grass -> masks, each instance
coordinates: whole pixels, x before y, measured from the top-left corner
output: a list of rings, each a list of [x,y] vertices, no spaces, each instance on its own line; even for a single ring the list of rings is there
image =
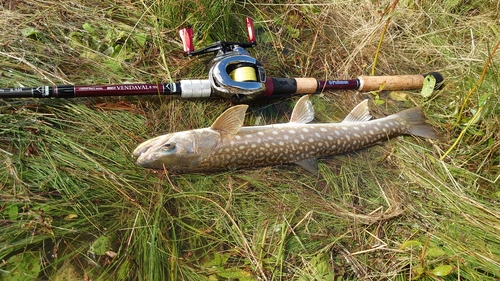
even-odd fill
[[[421,106],[444,138],[436,142],[409,137],[395,139],[376,147],[320,161],[320,178],[293,166],[270,167],[213,174],[173,175],[137,167],[130,154],[139,143],[162,133],[209,126],[231,104],[222,100],[181,100],[170,97],[85,98],[68,100],[1,99],[0,105],[0,280],[410,280],[496,280],[500,279],[499,147],[499,55],[495,48],[500,37],[498,24],[500,9],[496,1],[337,1],[282,1],[278,3],[226,1],[103,1],[84,0],[68,2],[32,1],[4,1],[1,6],[0,87],[12,87],[63,84],[86,84],[167,81],[206,77],[211,57],[184,58],[177,30],[189,24],[195,29],[195,46],[199,48],[218,40],[245,40],[243,17],[251,14],[255,21],[260,45],[250,51],[265,67],[269,76],[280,77],[350,78],[374,72],[378,75],[412,74],[439,71],[446,77],[446,86],[428,99],[407,91],[403,101],[392,100],[390,93],[379,93],[383,104],[372,104],[373,115],[379,117],[416,105]],[[329,92],[313,98],[319,122],[339,122],[362,98],[374,98],[373,93]],[[249,110],[247,124],[287,122],[295,98],[254,103]]]

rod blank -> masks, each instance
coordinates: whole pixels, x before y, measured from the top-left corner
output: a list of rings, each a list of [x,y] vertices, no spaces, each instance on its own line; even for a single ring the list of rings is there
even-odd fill
[[[211,84],[207,78],[203,80],[180,80],[180,82],[159,84],[144,83],[128,84],[106,85],[73,85],[43,86],[31,88],[0,88],[0,98],[65,98],[111,96],[150,95],[179,95],[183,98],[204,98],[213,96]],[[301,94],[311,94],[320,92],[326,90],[354,90],[365,91],[388,90],[413,90],[421,88],[426,75],[398,75],[399,76],[361,76],[356,79],[346,80],[328,80],[324,81],[313,78],[267,78],[265,84],[265,91],[262,95],[266,97]],[[436,88],[443,84],[443,77],[437,71],[427,74],[436,77]]]

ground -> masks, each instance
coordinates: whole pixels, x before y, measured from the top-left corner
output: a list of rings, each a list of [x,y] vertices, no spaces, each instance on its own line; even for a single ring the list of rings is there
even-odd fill
[[[137,144],[160,134],[209,126],[231,103],[225,99],[187,100],[167,96],[105,97],[61,99],[3,98],[0,106],[0,280],[421,280],[498,280],[500,276],[500,224],[498,180],[500,176],[499,80],[500,5],[488,0],[456,1],[397,0],[393,1],[179,1],[162,0],[150,1],[31,1],[13,0],[0,3],[0,88],[32,87],[45,85],[162,82],[206,78],[212,56],[185,58],[177,30],[188,25],[193,28],[196,49],[219,40],[246,41],[244,18],[251,15],[255,23],[258,45],[248,51],[262,63],[270,77],[313,77],[319,79],[348,79],[363,75],[422,74],[438,70],[445,78],[445,86],[426,97],[419,91],[329,91],[312,97],[317,122],[340,122],[359,101],[369,98],[372,115],[377,118],[414,106],[420,106],[442,138],[434,141],[406,135],[358,152],[320,160],[320,175],[313,175],[294,165],[200,174],[175,174],[138,167],[131,155]],[[287,122],[297,97],[252,102],[246,116],[245,125]]]

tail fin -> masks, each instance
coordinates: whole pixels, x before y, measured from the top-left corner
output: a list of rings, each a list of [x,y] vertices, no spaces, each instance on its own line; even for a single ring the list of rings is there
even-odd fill
[[[421,109],[421,108],[416,107],[414,108],[410,108],[395,114],[395,116],[399,117],[403,119],[410,125],[410,129],[409,134],[410,134],[426,138],[436,139],[440,138],[439,134],[427,123],[427,119]]]

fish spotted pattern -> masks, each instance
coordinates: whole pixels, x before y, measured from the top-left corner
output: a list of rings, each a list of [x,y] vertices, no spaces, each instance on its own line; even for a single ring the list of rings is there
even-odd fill
[[[371,120],[368,108],[368,99],[357,105],[341,123],[325,123],[307,124],[314,119],[314,110],[308,96],[304,96],[296,104],[289,123],[261,126],[242,127],[247,105],[234,106],[223,113],[210,128],[206,128],[169,134],[157,137],[140,144],[133,153],[139,165],[147,168],[162,169],[177,172],[188,172],[220,170],[294,163],[313,173],[317,173],[317,158],[354,151],[400,135],[411,134],[429,138],[438,138],[437,134],[428,124],[420,108],[411,108],[381,119]]]

